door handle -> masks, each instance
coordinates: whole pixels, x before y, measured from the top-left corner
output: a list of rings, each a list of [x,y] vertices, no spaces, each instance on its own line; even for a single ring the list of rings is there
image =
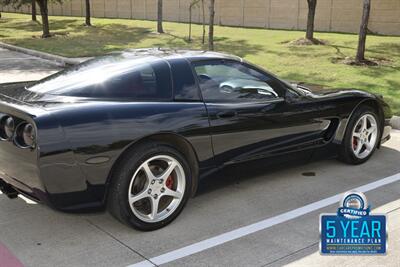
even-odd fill
[[[236,111],[223,111],[218,113],[215,115],[219,118],[229,118],[234,117],[238,114],[237,113]]]

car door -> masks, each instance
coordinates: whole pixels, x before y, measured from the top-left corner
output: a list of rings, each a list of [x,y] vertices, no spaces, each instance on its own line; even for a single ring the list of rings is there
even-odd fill
[[[294,151],[313,143],[320,138],[322,132],[326,129],[328,122],[309,115],[304,116],[304,112],[309,112],[300,105],[289,104],[285,99],[288,94],[293,94],[278,79],[247,64],[232,60],[207,60],[192,63],[197,76],[202,96],[207,108],[210,121],[210,127],[216,164],[240,162]]]

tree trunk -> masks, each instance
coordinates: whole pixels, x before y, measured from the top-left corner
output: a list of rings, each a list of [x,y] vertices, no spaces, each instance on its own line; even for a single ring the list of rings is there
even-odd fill
[[[88,26],[92,26],[91,23],[91,15],[90,4],[90,0],[85,0],[86,16],[85,21],[85,25]]]
[[[364,0],[363,9],[363,13],[362,20],[360,28],[358,45],[356,57],[355,61],[359,63],[365,60],[365,50],[366,40],[368,28],[368,24],[370,12],[371,4],[371,0]]]
[[[47,0],[36,0],[40,8],[40,11],[42,19],[42,25],[43,31],[42,38],[47,38],[51,36],[50,34],[48,16],[48,4]]]
[[[36,10],[36,2],[37,1],[33,0],[31,2],[31,9],[32,21],[37,21]]]
[[[157,32],[160,33],[164,33],[163,26],[163,0],[158,0],[157,17]]]
[[[189,34],[188,41],[191,42],[192,26],[192,5],[190,5],[189,12]]]
[[[307,26],[306,35],[306,39],[313,41],[314,39],[314,25],[316,9],[317,4],[317,0],[307,0],[308,4],[308,13]]]
[[[202,43],[204,46],[205,42],[206,28],[205,23],[206,25],[205,18],[205,7],[204,0],[201,0],[202,8],[202,22],[203,26],[202,24],[203,29],[202,38]]]
[[[209,24],[209,50],[212,51],[214,50],[214,27],[215,9],[215,0],[210,0],[210,4],[209,9],[210,13]]]

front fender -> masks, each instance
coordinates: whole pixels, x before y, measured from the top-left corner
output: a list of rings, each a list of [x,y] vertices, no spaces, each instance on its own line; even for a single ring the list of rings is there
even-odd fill
[[[381,130],[381,134],[380,138],[382,138],[383,130],[385,126],[387,121],[392,117],[392,113],[390,108],[388,104],[384,102],[382,98],[374,95],[370,95],[369,97],[359,100],[349,115],[341,119],[338,126],[333,142],[337,144],[342,144],[348,125],[350,119],[358,108],[363,105],[368,105],[376,109],[380,118],[381,126],[380,124]]]

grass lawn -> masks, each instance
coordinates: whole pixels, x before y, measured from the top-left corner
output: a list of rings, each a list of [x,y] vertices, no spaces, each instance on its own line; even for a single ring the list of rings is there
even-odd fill
[[[368,36],[367,43],[367,57],[388,59],[390,62],[385,65],[369,67],[351,66],[334,62],[336,58],[354,57],[356,50],[358,36],[353,34],[325,33],[317,33],[315,37],[327,41],[329,45],[321,46],[289,46],[286,42],[303,37],[304,33],[300,31],[253,29],[217,26],[216,30],[216,50],[238,55],[275,73],[285,79],[295,81],[302,81],[321,84],[333,87],[350,87],[382,94],[390,103],[395,114],[400,115],[400,37],[384,36]],[[49,39],[41,39],[41,25],[31,22],[29,15],[3,13],[0,22],[0,41],[24,47],[70,57],[94,56],[117,50],[129,48],[156,47],[190,48],[201,49],[201,25],[193,25],[194,39],[191,43],[187,41],[188,25],[181,23],[165,23],[164,27],[166,34],[159,35],[154,33],[157,23],[150,21],[129,20],[123,19],[93,19],[93,27],[83,27],[84,18],[54,16],[50,17],[50,23],[51,31],[57,35]]]

